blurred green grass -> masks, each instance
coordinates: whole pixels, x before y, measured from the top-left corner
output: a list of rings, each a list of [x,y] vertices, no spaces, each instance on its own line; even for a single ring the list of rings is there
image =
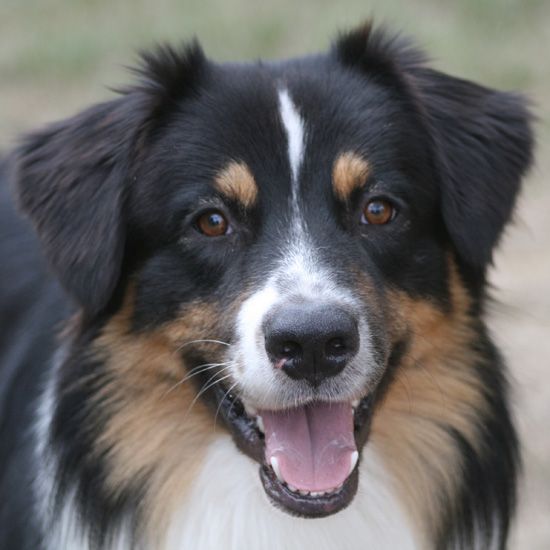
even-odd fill
[[[419,37],[429,50],[451,67],[513,86],[520,85],[529,74],[524,65],[526,48],[536,50],[543,35],[550,36],[547,23],[550,17],[550,4],[544,0],[464,0],[460,2],[424,0],[410,2],[306,0],[301,2],[282,0],[275,4],[240,0],[188,1],[166,0],[150,1],[140,0],[3,0],[0,9],[2,25],[0,56],[0,75],[25,82],[29,79],[78,79],[102,69],[109,61],[128,60],[133,49],[161,40],[181,40],[197,34],[210,54],[219,59],[285,56],[324,47],[336,28],[344,28],[374,14]]]

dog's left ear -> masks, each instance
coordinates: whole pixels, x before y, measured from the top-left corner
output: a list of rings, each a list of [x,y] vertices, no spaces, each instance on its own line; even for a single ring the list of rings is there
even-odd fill
[[[525,99],[519,95],[497,91],[429,69],[418,69],[412,72],[411,84],[415,88],[431,129],[441,173],[442,213],[448,232],[461,259],[476,269],[484,269],[491,260],[493,251],[512,213],[521,182],[532,161],[533,137],[531,129],[531,118]]]
[[[462,261],[477,270],[483,270],[491,260],[493,250],[512,212],[521,181],[532,161],[533,138],[531,128],[532,119],[525,99],[519,95],[497,91],[427,68],[425,56],[400,37],[391,37],[381,30],[373,28],[370,21],[361,27],[341,37],[334,48],[340,63],[360,70],[374,80],[397,89],[408,96],[411,107],[419,112],[432,137],[441,183],[441,206],[445,225],[456,250]]]
[[[193,43],[179,51],[166,47],[142,56],[142,66],[135,71],[140,75],[140,82],[123,92],[121,97],[92,107],[71,118],[49,126],[45,130],[28,135],[14,153],[16,191],[20,207],[34,225],[46,257],[63,286],[88,315],[95,315],[107,305],[119,281],[126,242],[126,219],[125,204],[137,166],[145,152],[147,139],[186,95],[196,93],[206,61],[199,44]]]

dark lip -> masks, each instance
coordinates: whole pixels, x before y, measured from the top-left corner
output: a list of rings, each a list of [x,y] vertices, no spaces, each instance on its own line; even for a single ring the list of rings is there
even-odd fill
[[[243,404],[236,395],[217,384],[211,390],[210,400],[231,433],[237,447],[245,454],[256,461],[260,466],[259,470],[260,478],[266,493],[275,506],[293,515],[308,518],[317,518],[329,516],[346,508],[352,501],[357,491],[359,476],[357,465],[353,471],[338,491],[329,494],[313,497],[293,492],[288,487],[276,477],[271,467],[265,463],[265,447],[263,434],[257,429],[255,419],[251,418],[246,414]],[[355,437],[356,445],[360,455],[358,464],[360,463],[362,450],[369,437],[374,398],[371,394],[361,399],[355,410],[354,417]]]
[[[260,469],[260,477],[265,491],[273,504],[277,507],[296,516],[308,518],[319,518],[329,516],[342,510],[350,504],[357,491],[359,475],[357,466],[351,473],[338,491],[320,496],[312,497],[293,492],[283,483],[278,480],[270,467],[263,465]]]

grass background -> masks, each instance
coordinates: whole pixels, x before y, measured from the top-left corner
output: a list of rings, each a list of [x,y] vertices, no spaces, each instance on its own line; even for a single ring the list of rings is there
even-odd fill
[[[7,149],[20,132],[70,114],[94,101],[111,97],[109,89],[129,81],[124,67],[136,60],[135,51],[166,40],[178,42],[198,35],[208,55],[219,60],[269,58],[308,53],[327,47],[335,32],[355,24],[369,16],[416,37],[418,43],[429,52],[437,68],[500,88],[522,90],[532,98],[538,118],[538,161],[526,183],[514,224],[503,241],[491,275],[498,301],[488,320],[511,365],[517,418],[524,444],[525,473],[522,485],[520,507],[511,548],[535,550],[550,548],[550,212],[550,146],[550,2],[546,0],[368,0],[281,0],[276,3],[246,0],[0,0],[0,149]]]

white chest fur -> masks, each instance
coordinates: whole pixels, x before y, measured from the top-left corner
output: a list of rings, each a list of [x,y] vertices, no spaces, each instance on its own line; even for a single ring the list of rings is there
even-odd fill
[[[222,436],[209,447],[201,470],[185,502],[171,519],[163,550],[302,550],[309,547],[315,550],[413,550],[419,548],[413,531],[397,499],[392,493],[387,475],[372,445],[365,449],[361,465],[360,484],[356,497],[347,509],[331,517],[320,519],[295,518],[278,510],[270,503],[261,486],[257,464],[239,452],[229,436]],[[52,550],[89,550],[87,538],[83,533],[70,498],[49,534],[47,547]],[[130,550],[132,545],[125,529],[122,525],[118,535],[114,537],[109,550]],[[138,545],[139,550],[160,550],[157,544],[151,545],[143,542]]]
[[[386,473],[378,460],[374,449],[366,448],[363,457],[358,494],[349,508],[331,517],[316,520],[295,518],[276,509],[268,500],[261,486],[258,473],[258,465],[237,451],[229,436],[218,439],[209,449],[203,467],[185,503],[177,514],[173,517],[166,542],[166,550],[190,550],[289,550],[311,548],[318,550],[357,550],[369,548],[380,550],[398,549],[404,550],[417,548],[413,533],[397,500],[391,492]]]

